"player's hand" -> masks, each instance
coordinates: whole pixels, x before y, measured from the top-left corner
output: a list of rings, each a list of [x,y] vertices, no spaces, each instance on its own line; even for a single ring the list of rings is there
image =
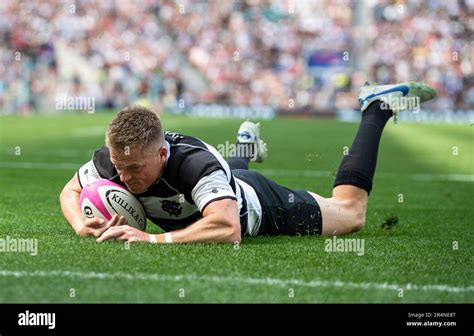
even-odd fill
[[[80,229],[78,231],[79,236],[92,236],[97,237],[101,236],[103,232],[104,232],[112,226],[125,225],[128,223],[125,217],[117,215],[115,215],[108,221],[104,220],[97,217],[85,219],[82,224]]]
[[[120,226],[113,226],[107,229],[96,241],[99,243],[109,239],[115,239],[120,241],[135,242],[149,242],[150,235],[147,233],[139,230],[133,227],[126,225],[122,225]]]

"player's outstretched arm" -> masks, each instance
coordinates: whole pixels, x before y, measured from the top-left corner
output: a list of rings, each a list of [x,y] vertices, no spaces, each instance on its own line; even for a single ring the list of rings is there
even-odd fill
[[[203,211],[203,218],[182,230],[176,230],[171,233],[173,242],[189,243],[198,242],[235,243],[240,243],[241,239],[241,230],[239,214],[236,200],[230,199],[222,199],[210,203]],[[158,235],[157,239],[164,240],[164,235]]]
[[[86,219],[83,218],[80,208],[80,198],[81,188],[76,173],[64,187],[60,195],[60,202],[62,211],[65,218],[79,236],[93,236],[98,237],[111,226],[122,225],[126,224],[126,220],[124,217],[116,215],[109,221],[95,217]]]
[[[166,234],[173,243],[240,243],[241,239],[241,231],[239,215],[236,201],[231,199],[222,199],[210,203],[203,211],[203,218],[183,229],[170,232]],[[109,239],[115,239],[120,241],[137,242],[166,243],[165,234],[159,234],[155,235],[147,233],[127,225],[121,226],[114,226],[104,232],[97,240],[97,242],[102,242]]]

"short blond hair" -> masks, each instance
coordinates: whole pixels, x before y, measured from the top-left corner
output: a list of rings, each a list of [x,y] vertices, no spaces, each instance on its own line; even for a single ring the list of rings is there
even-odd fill
[[[161,146],[164,141],[164,133],[159,116],[151,110],[141,105],[133,105],[126,107],[119,112],[109,125],[106,132],[106,145],[110,148],[121,151],[134,147],[137,147],[143,150],[154,144]]]

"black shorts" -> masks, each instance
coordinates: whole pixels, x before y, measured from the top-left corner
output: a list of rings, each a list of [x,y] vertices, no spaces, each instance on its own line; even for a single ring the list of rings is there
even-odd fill
[[[257,172],[249,170],[236,169],[231,171],[235,176],[253,187],[259,199],[262,209],[262,222],[258,234],[259,235],[321,235],[322,231],[322,216],[320,208],[314,197],[304,190],[293,190],[280,185]]]

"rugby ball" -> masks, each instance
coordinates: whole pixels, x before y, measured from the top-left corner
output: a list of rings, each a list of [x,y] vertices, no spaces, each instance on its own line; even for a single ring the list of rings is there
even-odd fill
[[[83,215],[87,218],[97,217],[109,221],[115,213],[126,218],[129,225],[138,229],[144,230],[146,226],[146,219],[145,212],[139,200],[126,189],[122,186],[106,179],[99,179],[85,186],[82,190],[80,196],[80,205]]]

